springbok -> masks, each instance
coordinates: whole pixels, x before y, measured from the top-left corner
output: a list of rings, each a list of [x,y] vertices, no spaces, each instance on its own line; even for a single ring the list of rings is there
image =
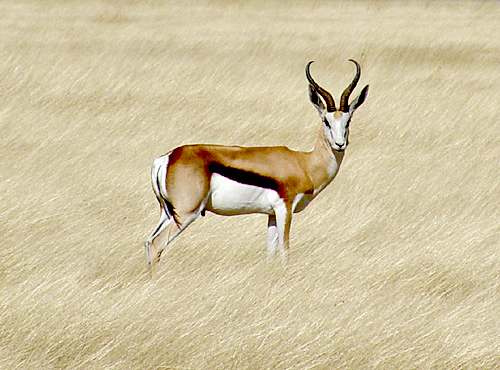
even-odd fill
[[[197,144],[181,146],[154,160],[151,175],[153,189],[160,206],[161,218],[145,245],[147,263],[151,270],[155,268],[165,247],[200,215],[208,211],[224,216],[257,213],[268,214],[267,249],[269,259],[276,254],[278,245],[284,261],[288,253],[290,227],[293,213],[301,212],[335,177],[341,164],[348,141],[349,126],[353,113],[366,100],[368,85],[363,88],[359,96],[349,104],[348,100],[360,77],[360,65],[350,58],[356,67],[356,76],[341,95],[340,106],[337,110],[332,95],[316,83],[310,75],[311,60],[305,70],[309,86],[309,98],[321,116],[322,124],[315,148],[310,152],[293,151],[284,146],[270,147],[251,147],[208,145]]]

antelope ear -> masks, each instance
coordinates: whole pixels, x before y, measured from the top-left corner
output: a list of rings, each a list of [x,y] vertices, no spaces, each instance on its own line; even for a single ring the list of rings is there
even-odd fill
[[[309,97],[311,102],[315,107],[318,111],[320,117],[324,117],[325,112],[326,112],[324,103],[323,102],[320,98],[316,90],[313,85],[309,85]]]
[[[349,113],[352,114],[365,100],[368,92],[369,86],[370,85],[366,85],[363,89],[360,94],[349,106]]]

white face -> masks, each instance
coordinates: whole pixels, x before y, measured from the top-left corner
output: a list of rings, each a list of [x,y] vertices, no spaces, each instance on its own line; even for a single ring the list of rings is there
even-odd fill
[[[325,135],[330,145],[334,150],[339,151],[344,151],[348,143],[349,125],[351,118],[351,114],[339,111],[334,112],[326,112],[323,121],[324,125]]]

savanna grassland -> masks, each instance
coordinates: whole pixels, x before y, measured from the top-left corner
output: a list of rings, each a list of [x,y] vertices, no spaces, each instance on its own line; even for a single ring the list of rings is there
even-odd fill
[[[225,2],[13,1],[0,2],[0,369],[494,369],[500,365],[500,3],[496,2],[404,2],[250,1]],[[149,171],[153,158],[183,144],[286,145],[295,150],[312,150],[321,122],[308,99],[304,66],[313,59],[312,76],[337,99],[355,74],[349,57],[362,65],[361,87],[370,83],[370,94],[351,122],[350,143],[338,177],[306,210],[293,218],[289,263],[266,260],[266,215],[224,217],[208,214],[188,228],[163,254],[156,278],[146,273],[143,243],[158,221],[159,209],[150,186]]]

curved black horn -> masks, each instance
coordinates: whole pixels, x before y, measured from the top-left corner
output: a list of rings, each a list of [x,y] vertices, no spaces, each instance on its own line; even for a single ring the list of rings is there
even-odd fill
[[[335,103],[333,98],[331,94],[327,91],[319,86],[313,79],[310,74],[310,65],[314,62],[312,61],[311,61],[307,64],[306,69],[306,76],[309,82],[320,95],[322,96],[326,103],[328,112],[332,112],[336,110]]]
[[[348,112],[349,110],[349,105],[348,101],[350,96],[352,92],[356,86],[360,78],[360,67],[359,63],[352,59],[348,59],[356,65],[356,74],[353,80],[349,86],[345,89],[341,96],[340,109],[343,112]]]

